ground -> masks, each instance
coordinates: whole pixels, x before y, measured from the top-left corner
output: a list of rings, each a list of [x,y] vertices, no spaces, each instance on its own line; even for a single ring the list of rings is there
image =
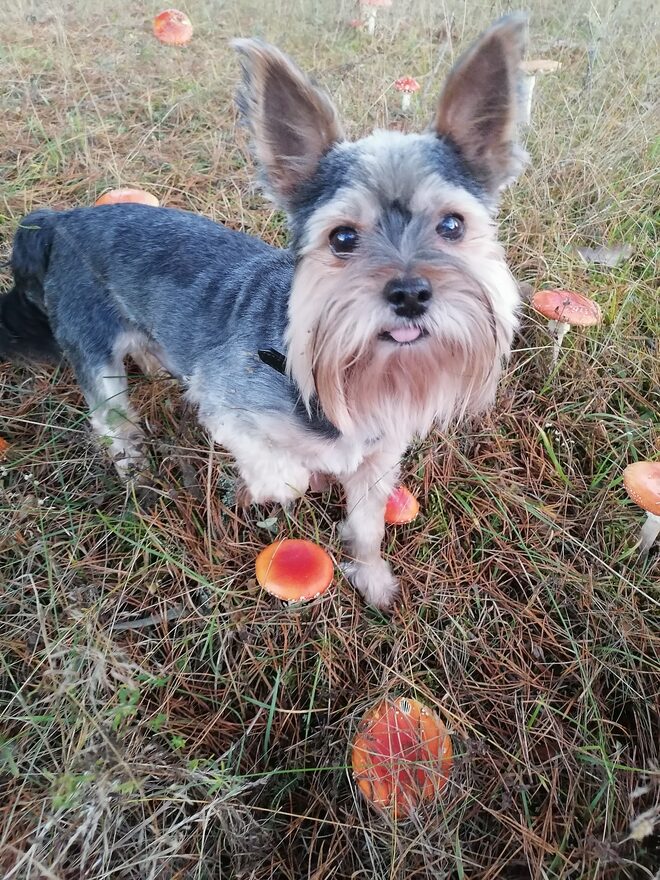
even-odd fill
[[[404,582],[402,601],[390,618],[364,606],[338,572],[333,590],[304,608],[288,608],[259,590],[254,580],[254,556],[278,534],[312,538],[338,558],[339,493],[306,497],[289,513],[238,509],[231,503],[231,462],[196,425],[170,380],[135,378],[133,395],[151,435],[151,455],[164,492],[152,514],[139,514],[89,433],[81,397],[67,369],[0,367],[0,434],[10,445],[0,466],[0,768],[0,864],[4,878],[402,878],[574,878],[653,878],[660,859],[653,826],[658,804],[658,553],[640,560],[634,546],[643,517],[622,489],[622,468],[660,452],[659,314],[654,284],[657,139],[653,142],[654,52],[651,3],[532,2],[529,56],[560,60],[561,70],[537,79],[532,124],[525,137],[532,164],[503,202],[501,233],[514,273],[524,285],[570,287],[595,298],[604,309],[602,327],[569,334],[553,371],[545,326],[527,309],[494,412],[479,422],[425,440],[407,456],[403,476],[423,507],[417,522],[388,532],[386,552]],[[231,98],[238,72],[228,39],[256,33],[285,48],[334,95],[352,136],[386,124],[412,130],[425,126],[450,60],[505,6],[483,3],[398,2],[378,13],[375,37],[347,25],[358,13],[353,4],[291,0],[185,3],[197,31],[188,48],[165,48],[151,34],[152,3],[109,4],[94,0],[18,1],[3,11],[0,147],[0,259],[6,260],[16,222],[29,208],[87,205],[111,185],[142,185],[168,205],[197,211],[277,243],[286,241],[282,217],[260,196]],[[347,765],[348,745],[367,706],[389,694],[420,698],[441,714],[452,732],[457,759],[441,801],[408,823],[392,824],[358,798]],[[628,243],[633,256],[613,268],[584,264],[575,247]],[[414,74],[423,86],[405,117],[391,83],[402,74]]]

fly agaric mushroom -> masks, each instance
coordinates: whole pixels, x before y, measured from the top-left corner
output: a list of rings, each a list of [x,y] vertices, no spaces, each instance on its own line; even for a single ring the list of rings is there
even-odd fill
[[[557,361],[563,338],[572,326],[593,326],[599,324],[602,318],[600,306],[592,300],[578,293],[564,290],[543,290],[535,293],[531,299],[531,305],[540,314],[548,319],[548,329],[554,340],[553,355],[553,366]]]
[[[324,592],[332,582],[334,571],[332,560],[322,548],[309,541],[301,539],[285,539],[274,542],[260,552],[256,560],[256,576],[260,585],[268,592],[284,601],[293,602],[315,598]]]
[[[398,486],[390,495],[387,501],[384,518],[386,523],[391,525],[408,523],[414,520],[417,516],[419,512],[419,504],[417,500],[405,486]]]
[[[392,0],[360,0],[360,5],[362,6],[365,17],[365,23],[369,34],[373,35],[375,31],[376,16],[378,7],[390,7],[392,4]]]
[[[418,83],[413,77],[403,76],[396,80],[393,87],[402,95],[402,102],[401,107],[403,111],[407,111],[409,109],[411,102],[411,95],[419,90],[420,87]]]
[[[133,203],[146,205],[155,207],[159,207],[159,201],[155,196],[145,191],[139,189],[125,188],[119,188],[107,192],[97,199],[95,203],[96,206],[116,204]]]
[[[155,16],[153,23],[153,32],[157,39],[168,45],[183,45],[187,43],[191,40],[193,33],[192,23],[186,14],[176,9],[168,9]]]
[[[639,541],[640,553],[648,552],[660,533],[660,462],[643,461],[630,464],[625,468],[623,479],[625,488],[630,498],[647,512],[647,519],[641,531]]]
[[[444,724],[438,716],[418,701],[406,697],[392,700],[384,699],[365,714],[360,723],[352,749],[352,765],[354,777],[361,792],[376,808],[390,813],[394,819],[408,817],[422,804],[436,797],[447,782],[452,760],[452,743]]]

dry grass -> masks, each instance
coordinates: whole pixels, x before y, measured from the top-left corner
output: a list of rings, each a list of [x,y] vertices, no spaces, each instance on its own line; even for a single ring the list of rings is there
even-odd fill
[[[154,462],[166,492],[153,517],[136,515],[86,428],[81,397],[68,372],[0,366],[1,434],[12,443],[0,475],[1,731],[0,864],[4,878],[407,878],[652,878],[660,859],[652,829],[659,796],[657,555],[642,563],[632,550],[641,516],[622,492],[621,471],[630,460],[658,456],[660,395],[653,177],[660,145],[651,141],[654,51],[649,4],[558,0],[532,8],[532,53],[562,60],[561,73],[539,80],[529,147],[534,164],[506,200],[502,233],[519,280],[573,287],[597,298],[606,314],[601,330],[570,335],[552,376],[544,330],[528,313],[495,412],[480,424],[427,441],[408,456],[406,481],[422,501],[423,518],[389,535],[388,553],[406,583],[402,603],[390,620],[363,606],[345,582],[303,610],[290,610],[259,592],[253,580],[253,557],[273,535],[228,502],[230,463],[193,424],[170,382],[136,382],[134,396],[151,429]],[[189,208],[281,243],[283,221],[256,193],[230,99],[237,72],[226,41],[239,34],[263,34],[295,55],[336,95],[352,134],[386,122],[407,127],[425,123],[443,71],[459,48],[501,10],[484,3],[394,3],[374,41],[344,26],[354,8],[292,0],[268,3],[192,0],[184,5],[198,28],[193,44],[180,52],[157,45],[149,33],[152,4],[102,4],[96,0],[19,1],[3,19],[0,172],[1,257],[24,210],[90,203],[107,185],[137,184],[156,192],[167,205]],[[347,744],[366,705],[388,693],[411,693],[439,709],[452,729],[458,760],[443,803],[410,824],[390,825],[358,801],[346,768]],[[339,497],[305,498],[291,515],[278,514],[277,533],[311,537],[336,550]],[[614,270],[584,267],[574,246],[612,240],[633,245],[634,258]],[[391,81],[408,71],[425,85],[413,119],[398,118]]]

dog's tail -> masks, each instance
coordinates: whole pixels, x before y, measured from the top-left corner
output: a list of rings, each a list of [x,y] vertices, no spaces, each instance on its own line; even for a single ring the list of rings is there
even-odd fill
[[[57,215],[54,211],[40,210],[27,215],[21,222],[15,235],[11,260],[11,266],[14,278],[14,286],[8,294],[0,297],[0,361],[30,360],[56,362],[61,358],[61,351],[52,332],[45,305],[43,283],[47,271]]]

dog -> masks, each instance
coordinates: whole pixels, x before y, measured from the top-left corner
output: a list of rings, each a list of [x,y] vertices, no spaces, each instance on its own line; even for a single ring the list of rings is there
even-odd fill
[[[90,409],[93,429],[106,440],[119,473],[130,481],[147,470],[139,419],[129,403],[124,359],[128,354],[146,371],[158,366],[179,379],[212,439],[232,453],[250,502],[290,504],[321,474],[340,481],[348,510],[341,533],[347,549],[346,575],[368,603],[387,609],[397,597],[399,583],[381,554],[386,501],[398,482],[400,459],[414,439],[491,406],[516,328],[519,293],[496,237],[495,214],[500,193],[520,172],[527,158],[517,138],[520,99],[519,68],[525,41],[526,20],[517,14],[500,19],[471,46],[450,71],[429,128],[420,134],[380,130],[352,143],[345,139],[334,103],[283,52],[254,38],[234,41],[243,72],[237,103],[259,164],[266,194],[287,214],[291,245],[284,250],[186,211],[131,205],[82,208],[61,212],[37,210],[23,219],[15,235],[12,257],[14,288],[0,300],[0,357],[56,360],[64,355],[73,368]]]

